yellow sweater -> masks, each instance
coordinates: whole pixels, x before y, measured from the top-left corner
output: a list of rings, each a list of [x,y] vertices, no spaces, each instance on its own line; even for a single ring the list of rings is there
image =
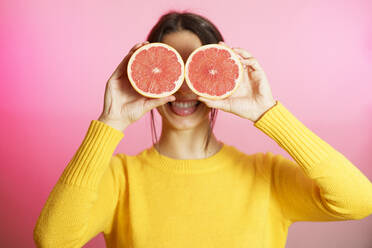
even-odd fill
[[[253,125],[265,133],[286,150],[295,161],[289,160],[278,154],[267,153],[245,154],[234,147],[226,144],[216,154],[204,159],[178,160],[159,154],[153,146],[132,157],[123,153],[112,155],[125,133],[96,120],[92,120],[84,140],[52,190],[42,210],[34,229],[34,241],[38,247],[81,247],[98,234],[103,232],[107,247],[153,248],[226,247],[276,248],[285,246],[288,228],[294,221],[333,221],[362,219],[372,213],[372,184],[349,160],[312,132],[290,113],[278,100],[275,105],[262,115]]]

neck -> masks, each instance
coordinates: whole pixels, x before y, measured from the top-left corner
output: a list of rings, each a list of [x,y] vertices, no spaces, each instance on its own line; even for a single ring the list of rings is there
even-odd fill
[[[204,122],[200,125],[194,128],[184,130],[176,129],[167,124],[163,122],[161,135],[158,142],[154,145],[157,150],[162,154],[169,157],[176,159],[200,159],[205,158],[211,156],[219,151],[223,144],[217,140],[212,131],[208,146],[205,151],[205,143],[207,139],[207,135],[209,126],[209,122]]]

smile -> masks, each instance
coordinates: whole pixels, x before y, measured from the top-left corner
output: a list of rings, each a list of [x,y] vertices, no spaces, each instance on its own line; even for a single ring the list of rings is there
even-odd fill
[[[173,102],[169,102],[167,105],[171,111],[173,113],[180,116],[187,116],[192,114],[197,110],[200,105],[201,102],[199,101],[185,101],[183,102],[179,101],[175,101]]]

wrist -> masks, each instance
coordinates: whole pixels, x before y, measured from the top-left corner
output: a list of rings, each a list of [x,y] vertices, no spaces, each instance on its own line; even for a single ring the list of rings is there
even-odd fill
[[[262,109],[258,115],[257,118],[256,118],[252,121],[255,123],[259,121],[263,116],[275,106],[277,105],[277,100],[273,100],[275,101],[273,102]]]
[[[123,121],[114,120],[103,116],[100,116],[97,120],[102,122],[122,132],[130,125],[130,123]]]

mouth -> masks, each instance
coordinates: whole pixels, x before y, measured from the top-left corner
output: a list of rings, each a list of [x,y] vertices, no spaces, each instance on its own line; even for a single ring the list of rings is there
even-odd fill
[[[178,101],[168,102],[167,105],[171,111],[173,113],[180,116],[187,116],[191,115],[197,111],[199,108],[200,110],[201,102],[201,101],[194,100],[190,100],[188,101]]]

